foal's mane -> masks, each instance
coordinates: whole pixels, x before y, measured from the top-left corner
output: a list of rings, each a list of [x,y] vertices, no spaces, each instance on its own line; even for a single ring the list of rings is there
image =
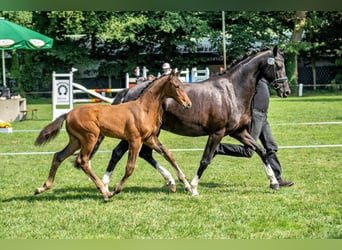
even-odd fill
[[[162,77],[163,75],[162,76],[154,78],[153,80],[147,80],[150,82],[142,89],[137,97],[138,98],[148,89],[152,86],[154,82]]]

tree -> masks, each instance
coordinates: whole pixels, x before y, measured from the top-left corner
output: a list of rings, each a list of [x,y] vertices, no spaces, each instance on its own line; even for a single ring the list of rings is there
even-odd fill
[[[306,19],[307,11],[296,11],[293,17],[292,22],[293,20],[293,25],[292,34],[290,39],[289,44],[287,47],[287,54],[288,58],[287,63],[287,74],[289,78],[289,82],[292,84],[298,84],[298,55],[301,49],[304,49],[303,44],[298,43],[302,40],[303,31],[304,33],[304,28],[306,23]]]
[[[172,67],[182,69],[196,66],[199,68],[207,66],[213,57],[220,58],[222,54],[222,11],[113,11],[60,11],[8,12],[2,11],[0,14],[12,21],[15,20],[24,25],[55,39],[53,49],[31,53],[27,51],[13,54],[11,73],[22,85],[24,91],[31,91],[38,86],[48,91],[51,87],[51,71],[65,72],[77,65],[81,65],[85,68],[89,68],[87,72],[103,77],[123,78],[125,72],[129,72],[137,66],[147,66],[152,74],[157,74],[161,69],[161,64],[165,61],[170,62]],[[329,53],[335,59],[341,43],[341,12],[293,11],[263,11],[259,12],[231,11],[226,13],[227,59],[232,60],[250,50],[277,44],[286,49],[287,59],[287,74],[292,85],[297,83],[297,55],[307,55],[313,58],[317,57],[323,53]],[[198,53],[199,41],[204,38],[210,39],[214,52],[206,53]]]

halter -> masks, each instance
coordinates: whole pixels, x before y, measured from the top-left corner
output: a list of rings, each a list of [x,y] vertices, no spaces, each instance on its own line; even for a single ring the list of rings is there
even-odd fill
[[[278,89],[284,86],[285,82],[288,80],[287,76],[278,78],[276,76],[276,72],[275,61],[278,60],[274,57],[269,57],[267,61],[267,62],[269,65],[273,65],[273,69],[275,78],[269,85],[271,87],[272,87],[277,90]]]

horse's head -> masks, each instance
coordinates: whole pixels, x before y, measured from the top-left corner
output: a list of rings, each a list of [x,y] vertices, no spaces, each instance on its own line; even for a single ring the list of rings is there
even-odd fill
[[[168,76],[168,82],[166,93],[165,93],[167,97],[170,97],[174,99],[186,109],[190,108],[192,104],[191,101],[185,91],[182,83],[179,78],[180,71],[176,73],[173,69],[172,71]]]
[[[284,56],[282,51],[278,50],[278,46],[275,46],[273,50],[273,54],[267,58],[267,60],[264,65],[263,70],[263,74],[262,76],[269,82],[269,86],[274,88],[277,92],[277,95],[285,98],[290,95],[291,91],[289,87],[288,80],[285,69],[285,61]]]

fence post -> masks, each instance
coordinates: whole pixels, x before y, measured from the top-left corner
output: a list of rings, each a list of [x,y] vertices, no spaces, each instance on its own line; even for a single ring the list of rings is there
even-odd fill
[[[186,70],[184,70],[180,71],[180,75],[179,77],[182,82],[189,82],[189,70],[187,67]]]
[[[143,70],[143,76],[146,80],[147,78],[147,72],[149,72],[149,71],[144,65]]]
[[[301,83],[300,82],[298,92],[298,96],[300,96],[300,98],[303,94],[303,84]]]

